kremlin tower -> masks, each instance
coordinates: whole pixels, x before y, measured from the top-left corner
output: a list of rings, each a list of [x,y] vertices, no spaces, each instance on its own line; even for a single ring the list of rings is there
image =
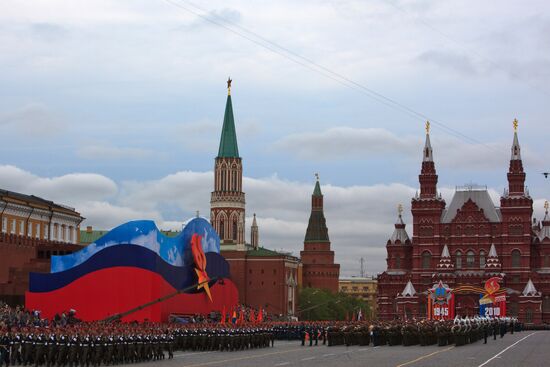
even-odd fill
[[[317,179],[312,197],[312,207],[304,242],[304,249],[300,254],[303,266],[303,281],[304,287],[322,288],[330,291],[334,293],[338,292],[338,285],[340,265],[334,263],[334,251],[331,251],[329,237],[323,210],[323,194],[322,196],[318,174]]]
[[[242,189],[242,160],[239,155],[231,96],[231,79],[227,79],[228,93],[218,154],[215,160],[214,177],[214,190],[211,195],[211,224],[219,235],[222,248],[231,248],[239,250],[245,250],[245,195]]]

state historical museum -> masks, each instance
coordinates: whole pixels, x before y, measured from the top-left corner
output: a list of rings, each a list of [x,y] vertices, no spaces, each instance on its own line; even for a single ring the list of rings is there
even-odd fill
[[[387,270],[378,276],[378,303],[379,317],[385,320],[430,317],[442,315],[472,316],[477,315],[515,316],[527,323],[550,323],[550,219],[546,203],[546,214],[541,223],[533,216],[533,202],[525,185],[526,175],[522,164],[521,151],[517,133],[517,121],[513,121],[515,129],[507,178],[508,187],[500,198],[500,207],[494,204],[486,187],[469,186],[457,188],[449,206],[437,191],[438,177],[431,144],[428,123],[421,172],[419,176],[420,192],[412,200],[413,231],[410,239],[400,213],[393,233],[387,244]]]

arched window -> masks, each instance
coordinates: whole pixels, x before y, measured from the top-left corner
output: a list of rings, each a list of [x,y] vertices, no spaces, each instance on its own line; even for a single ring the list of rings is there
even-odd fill
[[[224,191],[226,190],[226,171],[224,168],[221,173],[221,190]]]
[[[232,171],[232,191],[236,191],[237,189],[237,173],[236,171]]]
[[[455,268],[457,269],[461,269],[462,267],[462,254],[460,250],[455,253]]]
[[[479,257],[479,262],[480,268],[484,268],[485,266],[485,252],[484,250],[480,250]]]
[[[425,250],[422,254],[422,267],[423,269],[427,269],[431,268],[431,256],[430,252],[426,251]]]
[[[521,254],[519,250],[516,249],[511,252],[511,257],[512,267],[516,268],[520,267],[521,263]]]
[[[237,224],[237,220],[233,220],[233,239],[236,240],[237,240],[238,228]]]
[[[473,268],[475,264],[475,253],[471,250],[469,250],[466,255],[466,264],[467,268]]]
[[[219,236],[221,240],[223,240],[225,236],[225,230],[224,226],[225,224],[223,219],[221,219],[219,223]]]
[[[401,259],[400,255],[396,255],[395,262],[395,267],[396,269],[400,269],[401,267]]]

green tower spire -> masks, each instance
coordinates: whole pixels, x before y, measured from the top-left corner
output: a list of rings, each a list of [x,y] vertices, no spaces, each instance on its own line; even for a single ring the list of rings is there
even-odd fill
[[[219,148],[218,157],[232,157],[237,158],[239,157],[236,133],[232,106],[231,95],[231,79],[228,79],[228,94],[225,111],[223,124],[221,138]]]
[[[315,177],[316,175],[316,182],[315,187],[313,192],[313,196],[322,196],[322,194],[319,181],[319,176],[316,172]]]

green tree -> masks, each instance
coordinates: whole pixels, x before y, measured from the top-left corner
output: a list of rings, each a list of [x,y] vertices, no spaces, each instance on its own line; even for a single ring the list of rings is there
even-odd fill
[[[361,308],[364,318],[370,314],[370,307],[365,301],[342,293],[338,293],[334,294],[326,290],[314,288],[303,288],[299,295],[299,319],[304,320],[318,321],[323,320],[345,320],[347,314],[351,318],[354,313],[356,315]]]

